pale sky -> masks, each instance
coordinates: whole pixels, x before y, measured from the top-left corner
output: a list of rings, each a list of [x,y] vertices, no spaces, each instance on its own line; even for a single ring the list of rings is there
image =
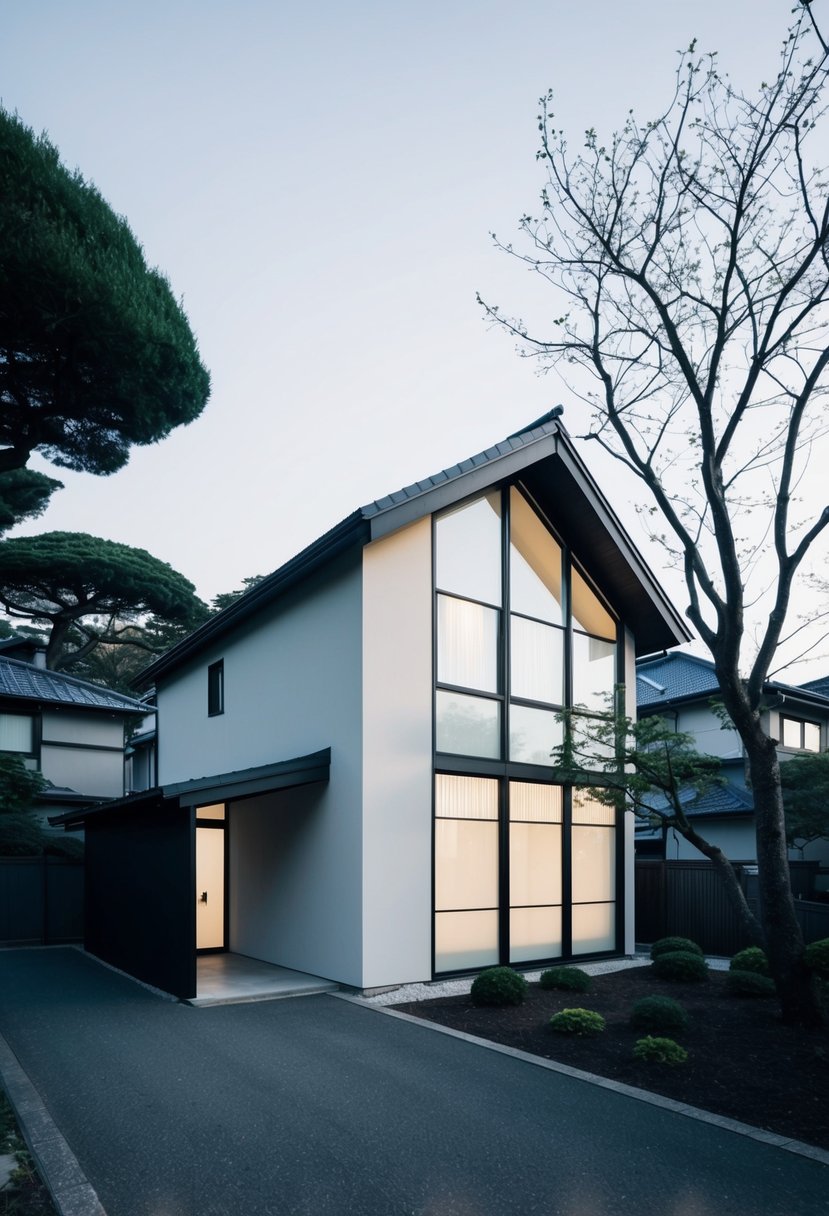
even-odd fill
[[[535,162],[537,97],[552,86],[558,115],[574,144],[587,126],[609,135],[631,107],[648,118],[668,100],[678,51],[696,37],[702,49],[715,49],[736,81],[749,87],[772,74],[792,6],[787,0],[599,0],[586,4],[457,0],[291,4],[282,1],[148,0],[131,4],[100,0],[4,0],[0,6],[0,100],[37,130],[46,130],[69,167],[79,167],[130,225],[183,302],[214,384],[203,418],[150,448],[135,449],[128,468],[107,479],[58,471],[65,484],[45,515],[18,531],[81,530],[145,548],[189,577],[205,599],[276,567],[358,506],[487,447],[562,401],[570,432],[578,432],[581,409],[560,383],[518,358],[508,337],[485,327],[475,290],[510,312],[521,312],[529,278],[515,262],[491,249],[490,231],[512,238],[520,215],[533,207],[543,181]],[[582,453],[655,570],[661,557],[643,541],[631,504],[640,491],[588,445]]]

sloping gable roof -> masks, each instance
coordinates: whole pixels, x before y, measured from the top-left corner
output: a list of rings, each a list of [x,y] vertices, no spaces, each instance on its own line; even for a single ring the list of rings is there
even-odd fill
[[[825,676],[816,679],[804,682],[800,687],[804,690],[829,698],[829,676]]]
[[[690,640],[689,630],[639,553],[581,459],[560,419],[564,408],[559,406],[494,446],[433,475],[362,506],[145,669],[135,683],[142,686],[165,675],[202,649],[281,596],[284,592],[349,550],[353,550],[496,484],[522,476],[536,496],[550,499],[561,527],[580,538],[579,558],[594,563],[601,585],[615,597],[616,605],[628,619],[637,621],[636,645],[641,654]]]
[[[131,714],[143,714],[148,713],[147,706],[135,699],[94,684],[57,672],[47,670],[25,662],[0,655],[0,697],[41,703],[76,706],[81,708],[107,710]]]

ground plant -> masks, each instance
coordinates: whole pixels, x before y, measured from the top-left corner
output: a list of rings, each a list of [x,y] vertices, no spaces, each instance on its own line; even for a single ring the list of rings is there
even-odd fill
[[[634,1058],[641,1061],[676,1066],[686,1063],[688,1058],[688,1052],[674,1040],[667,1037],[647,1036],[637,1041],[634,1050]]]
[[[475,1004],[483,1006],[492,1006],[519,1005],[524,999],[528,985],[524,977],[513,969],[505,966],[486,969],[474,980],[471,990],[471,998]]]
[[[807,965],[813,972],[825,980],[829,980],[829,937],[812,943],[806,947],[804,958]]]
[[[542,988],[582,992],[588,991],[591,984],[591,977],[584,971],[577,967],[561,966],[551,968],[543,971],[539,979],[539,983]]]
[[[703,957],[697,954],[686,951],[673,951],[658,955],[653,961],[651,965],[654,971],[660,978],[675,981],[693,981],[700,982],[708,979],[708,967]]]
[[[766,954],[760,947],[752,946],[739,952],[730,960],[730,967],[731,971],[754,972],[762,976],[770,976],[770,971]]]
[[[651,946],[650,951],[651,961],[662,955],[668,953],[681,952],[695,954],[704,958],[704,952],[698,944],[687,938],[679,936],[669,936],[660,939]]]
[[[630,1024],[634,1029],[651,1032],[681,1032],[687,1029],[689,1024],[689,1017],[681,1003],[671,997],[657,996],[648,996],[640,999],[633,1006],[630,1017]]]
[[[9,1182],[0,1192],[0,1216],[57,1216],[48,1191],[38,1174],[33,1161],[20,1134],[12,1109],[4,1094],[0,1090],[0,1154],[14,1155],[16,1165]]]
[[[580,1036],[589,1036],[600,1034],[605,1028],[605,1020],[598,1012],[581,1008],[570,1008],[562,1010],[550,1019],[550,1028],[557,1033]]]
[[[774,984],[770,977],[754,971],[731,970],[727,973],[726,982],[729,992],[736,996],[743,997],[772,997],[776,994]]]

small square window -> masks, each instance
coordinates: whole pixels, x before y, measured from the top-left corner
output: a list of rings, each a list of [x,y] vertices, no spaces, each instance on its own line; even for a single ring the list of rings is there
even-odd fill
[[[224,713],[224,672],[223,659],[208,666],[208,716],[216,716]]]

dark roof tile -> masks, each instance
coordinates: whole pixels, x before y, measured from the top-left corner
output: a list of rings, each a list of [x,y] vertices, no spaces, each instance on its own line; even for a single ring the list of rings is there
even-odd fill
[[[10,698],[132,713],[148,713],[148,707],[135,699],[102,687],[58,672],[50,671],[22,661],[0,656],[0,696]]]

